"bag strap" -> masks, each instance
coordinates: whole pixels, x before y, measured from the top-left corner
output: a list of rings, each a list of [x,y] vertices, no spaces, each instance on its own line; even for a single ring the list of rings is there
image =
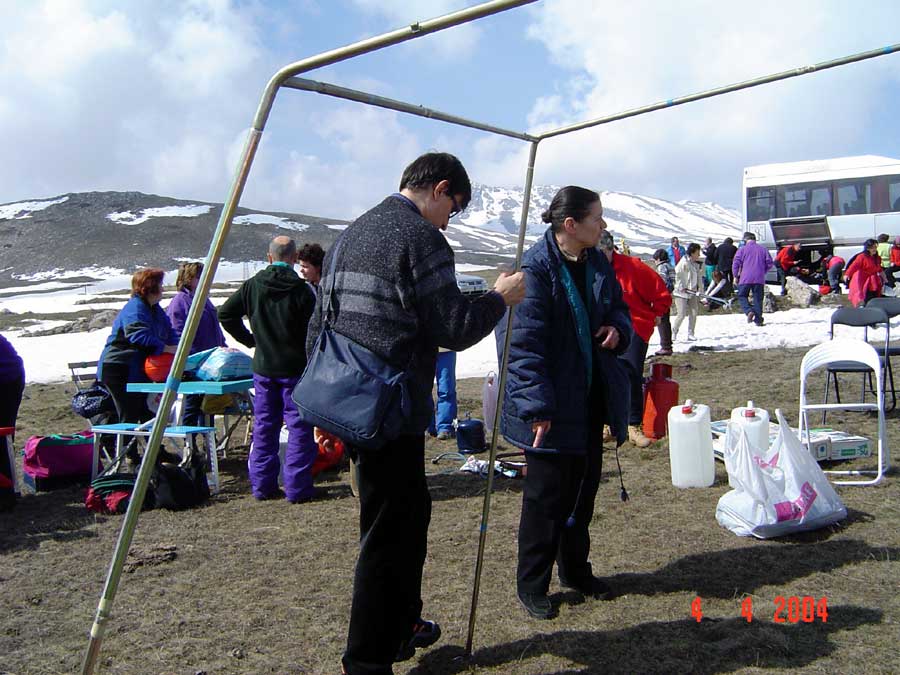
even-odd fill
[[[328,271],[329,277],[329,284],[323,302],[324,325],[330,328],[330,321],[332,317],[332,298],[334,291],[336,280],[337,263],[341,246],[343,242],[343,233],[335,243],[330,266]]]

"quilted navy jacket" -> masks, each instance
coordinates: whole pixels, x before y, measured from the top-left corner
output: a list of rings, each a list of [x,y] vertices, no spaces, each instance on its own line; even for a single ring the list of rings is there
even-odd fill
[[[586,368],[577,340],[575,319],[560,276],[560,268],[564,263],[552,232],[549,228],[544,236],[525,253],[522,267],[526,274],[526,298],[514,311],[510,344],[509,366],[501,416],[501,432],[508,441],[521,448],[538,452],[584,454],[587,446],[589,425],[598,423],[601,417],[610,424],[620,445],[627,436],[627,416],[630,388],[627,374],[616,355],[623,353],[630,343],[632,332],[630,314],[611,266],[604,255],[593,249],[588,249],[588,257],[595,271],[591,291],[592,305],[589,309],[592,335],[603,325],[612,325],[618,329],[620,340],[616,350],[600,349],[596,343],[593,353],[595,377],[600,375],[608,410],[602,415],[588,409],[589,391]],[[550,419],[551,427],[540,448],[533,448],[532,422]],[[498,353],[503,349],[506,320],[498,323],[497,336]]]

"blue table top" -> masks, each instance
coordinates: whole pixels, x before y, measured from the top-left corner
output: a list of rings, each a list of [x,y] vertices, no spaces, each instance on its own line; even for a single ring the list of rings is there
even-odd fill
[[[177,391],[182,394],[225,394],[245,391],[253,387],[253,379],[245,379],[230,381],[181,381]],[[128,383],[126,388],[128,392],[161,393],[165,390],[165,383],[141,382],[139,383]]]

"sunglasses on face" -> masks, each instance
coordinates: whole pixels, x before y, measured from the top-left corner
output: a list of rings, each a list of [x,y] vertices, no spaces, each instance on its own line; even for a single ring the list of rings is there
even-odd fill
[[[448,193],[452,203],[452,208],[448,217],[451,218],[457,215],[463,210],[458,203],[455,197]]]

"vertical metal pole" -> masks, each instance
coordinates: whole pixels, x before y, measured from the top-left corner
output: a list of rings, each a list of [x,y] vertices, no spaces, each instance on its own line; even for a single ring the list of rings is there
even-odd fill
[[[484,499],[471,602],[465,651],[467,656],[471,657],[484,554],[486,542],[492,490],[502,407],[506,380],[513,312],[515,308],[511,307],[507,313],[505,339],[499,370],[497,413],[494,418],[488,462],[488,470],[486,490]],[[526,176],[515,264],[515,272],[520,270],[524,246],[536,154],[539,140],[531,143]]]
[[[222,248],[228,233],[233,215],[246,182],[250,167],[262,134],[262,129],[251,129],[243,151],[237,174],[227,201],[223,208],[186,323],[179,342],[172,368],[166,384],[131,498],[119,536],[91,630],[89,642],[82,665],[82,675],[89,675],[94,672],[107,622],[111,615],[111,611],[125,561],[144,500],[168,418],[177,394],[177,390],[216,270]],[[265,96],[260,106],[271,105],[271,99]],[[210,448],[208,452],[215,452],[215,448]]]

